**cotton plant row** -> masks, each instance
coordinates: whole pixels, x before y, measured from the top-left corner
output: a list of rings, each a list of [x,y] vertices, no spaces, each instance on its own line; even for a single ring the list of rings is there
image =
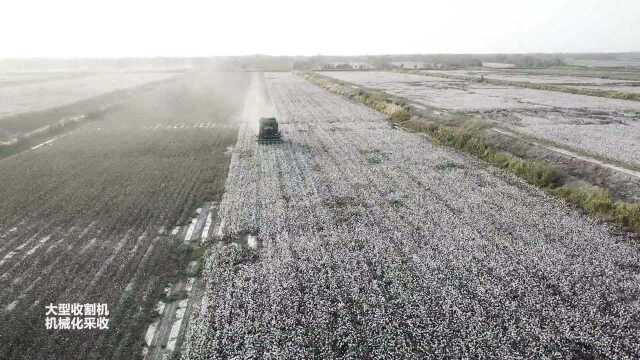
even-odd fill
[[[288,358],[317,358],[568,357],[585,353],[624,359],[640,355],[640,335],[631,325],[640,310],[637,297],[638,251],[603,226],[570,209],[519,180],[466,157],[434,146],[420,137],[390,128],[381,114],[354,104],[290,74],[268,74],[265,83],[280,120],[284,142],[276,146],[256,145],[251,116],[239,135],[220,212],[228,232],[255,231],[262,246],[257,250],[220,245],[209,257],[205,268],[206,290],[199,316],[193,322],[187,359],[243,357]]]

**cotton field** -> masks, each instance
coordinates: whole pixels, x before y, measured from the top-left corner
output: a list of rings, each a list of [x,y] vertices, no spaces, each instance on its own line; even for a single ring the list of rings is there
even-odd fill
[[[518,72],[513,70],[509,71],[481,70],[442,70],[438,71],[428,70],[422,72],[427,75],[431,73],[458,76],[466,76],[478,78],[482,76],[487,79],[494,80],[500,80],[518,82],[524,82],[540,84],[561,85],[579,85],[583,86],[594,85],[630,85],[628,86],[638,85],[640,82],[637,81],[613,78],[607,78],[588,76],[565,75],[539,74],[523,72]]]
[[[503,85],[482,84],[469,81],[401,73],[381,72],[325,72],[324,75],[370,88],[382,90],[390,94],[402,97],[416,103],[439,109],[451,110],[463,113],[480,115],[518,132],[550,141],[591,154],[636,166],[640,164],[640,102],[532,89]]]
[[[456,358],[475,357],[572,358],[586,354],[607,358],[634,358],[640,356],[640,336],[638,331],[640,264],[638,251],[627,239],[517,179],[467,157],[436,146],[420,136],[391,128],[381,114],[329,93],[290,73],[269,73],[263,81],[252,81],[219,212],[222,223],[219,240],[210,250],[203,275],[206,288],[199,314],[193,319],[185,359],[234,358]],[[282,144],[256,144],[255,117],[274,114],[281,120]],[[248,233],[256,236],[257,247],[247,247],[236,240]]]

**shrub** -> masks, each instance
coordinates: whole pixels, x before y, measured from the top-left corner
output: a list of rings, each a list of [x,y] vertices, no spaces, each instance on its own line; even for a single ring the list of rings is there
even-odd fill
[[[637,232],[640,232],[640,204],[634,204],[622,202],[616,202],[614,212],[615,221],[622,225],[631,229]]]
[[[557,190],[557,194],[568,201],[583,208],[593,215],[610,215],[614,207],[614,203],[611,194],[605,189],[595,186],[585,185],[578,187],[571,187],[565,186]]]
[[[391,118],[392,122],[404,122],[410,120],[411,116],[409,112],[407,110],[403,109],[392,113]]]
[[[556,190],[555,193],[569,202],[584,209],[592,215],[596,215],[618,224],[631,231],[640,232],[640,204],[621,201],[614,201],[610,192],[603,188],[595,186],[586,185],[578,187],[572,187],[564,186]]]
[[[531,161],[523,160],[513,157],[508,162],[507,168],[532,184],[542,187],[553,187],[558,184],[559,178],[560,177],[557,171],[547,164],[539,161]]]
[[[528,182],[537,186],[552,188],[559,185],[561,177],[558,171],[550,165],[540,161],[532,161],[518,158],[510,154],[499,152],[494,149],[485,142],[483,130],[484,124],[470,124],[460,128],[454,127],[438,126],[433,123],[419,129],[430,134],[435,141],[440,144],[450,146],[459,149],[476,156],[490,163],[512,172],[524,179]]]

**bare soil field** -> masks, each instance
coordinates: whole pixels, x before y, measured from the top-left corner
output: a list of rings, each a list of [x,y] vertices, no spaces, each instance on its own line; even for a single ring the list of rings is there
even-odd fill
[[[421,136],[392,128],[380,113],[338,97],[289,73],[267,73],[265,86],[274,107],[257,84],[250,90],[220,209],[222,240],[211,251],[204,271],[205,291],[202,306],[193,324],[186,359],[233,358],[486,358],[635,358],[640,356],[639,298],[640,264],[638,249],[625,238],[518,179],[458,153],[434,145]],[[275,113],[280,120],[284,143],[273,145],[255,144],[255,118]],[[255,236],[253,243],[238,240],[248,235]],[[395,82],[386,78],[391,87],[406,89]]]
[[[200,73],[186,75],[174,81],[163,83],[126,101],[99,121],[88,123],[51,142],[0,161],[0,290],[0,340],[0,359],[54,358],[59,359],[124,359],[141,357],[145,330],[154,317],[154,308],[167,283],[177,281],[187,264],[188,252],[180,247],[184,233],[174,234],[170,229],[188,224],[204,201],[220,201],[230,157],[228,148],[236,141],[239,114],[249,77],[242,73]],[[76,303],[108,303],[110,314],[109,330],[45,330],[45,304]],[[132,81],[123,78],[123,85]]]
[[[574,148],[584,152],[635,166],[640,164],[640,102],[531,89],[512,86],[483,84],[459,79],[449,79],[401,73],[381,72],[325,72],[324,75],[369,88],[378,89],[393,95],[405,98],[412,102],[435,108],[476,115],[495,121],[515,131]]]

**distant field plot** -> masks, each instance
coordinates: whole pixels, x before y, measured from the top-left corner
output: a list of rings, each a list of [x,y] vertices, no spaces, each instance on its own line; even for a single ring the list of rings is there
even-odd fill
[[[22,85],[68,79],[87,77],[93,75],[92,73],[88,72],[23,72],[0,72],[0,87]]]
[[[193,327],[187,359],[238,358],[289,359],[318,359],[531,358],[633,358],[640,354],[640,337],[636,320],[640,309],[637,286],[640,264],[637,247],[627,244],[623,235],[613,235],[605,225],[598,224],[525,183],[463,155],[435,145],[418,135],[390,127],[382,114],[328,92],[290,73],[265,74],[269,98],[273,100],[274,110],[264,104],[263,95],[250,92],[220,209],[225,239],[212,248],[204,274],[206,285],[204,301]],[[275,113],[280,120],[283,144],[256,144],[255,118]],[[242,244],[236,236],[247,233],[254,234],[256,246]]]
[[[389,72],[323,72],[322,74],[359,85],[383,90],[398,96],[410,96],[410,99],[430,106],[462,111],[480,111],[504,109],[530,109],[550,107],[596,109],[600,110],[621,111],[629,110],[640,111],[640,102],[596,97],[523,88],[514,86],[483,84],[457,79],[449,79],[410,74]]]
[[[579,86],[571,85],[570,87],[580,88],[587,89],[595,90],[614,91],[623,93],[627,93],[640,94],[640,83],[636,82],[628,85],[617,85],[611,84],[596,86]]]
[[[572,76],[610,79],[623,80],[640,81],[640,69],[635,70],[631,69],[606,69],[574,67],[554,67],[550,68],[519,69],[509,70],[501,70],[502,73],[516,74],[539,75]]]
[[[66,126],[93,113],[102,111],[122,102],[128,95],[156,82],[176,77],[180,73],[172,72],[104,73],[66,72],[39,72],[37,73],[8,73],[0,74],[0,145],[10,145],[20,138],[42,137],[62,126]],[[2,79],[7,79],[3,84]]]
[[[366,87],[378,89],[423,105],[466,113],[479,114],[520,132],[536,136],[598,155],[620,161],[638,165],[640,161],[640,102],[532,89],[512,86],[484,84],[456,79],[440,78],[401,73],[381,72],[324,72],[325,75]]]
[[[101,358],[126,359],[140,357],[144,332],[153,317],[153,309],[167,283],[174,280],[185,265],[182,261],[185,255],[177,247],[182,241],[171,235],[174,226],[187,224],[203,201],[216,201],[221,197],[230,156],[228,148],[235,143],[237,132],[237,114],[241,112],[248,76],[241,73],[198,73],[157,85],[145,92],[131,97],[99,121],[89,123],[55,140],[0,161],[0,322],[0,359],[35,359],[40,358],[73,359]],[[51,303],[107,303],[111,313],[109,331],[46,331],[44,322],[45,306]],[[159,78],[153,75],[136,79],[147,81]]]
[[[9,86],[0,86],[0,127],[2,123],[1,118],[20,113],[38,111],[68,104],[82,100],[105,93],[135,86],[154,81],[165,79],[176,75],[169,73],[105,73],[82,77],[75,77],[58,79],[54,81],[20,84]]]
[[[612,79],[595,77],[577,76],[570,76],[543,74],[531,74],[511,72],[487,71],[449,70],[451,71],[436,71],[426,70],[422,72],[426,74],[432,73],[436,73],[448,75],[469,76],[479,78],[483,75],[486,79],[490,79],[519,82],[528,82],[542,84],[567,85],[604,85],[627,84],[636,84],[640,85],[640,82],[631,80]]]
[[[551,85],[577,89],[608,91],[633,94],[640,93],[640,71],[636,72],[593,72],[581,70],[567,70],[567,75],[555,74],[553,70],[549,70],[550,73],[545,73],[544,70],[529,70],[504,70],[500,71],[484,70],[426,70],[422,71],[425,75],[434,74],[438,74],[476,79],[483,77],[488,80],[495,80],[528,84]]]
[[[593,67],[612,67],[616,68],[620,67],[627,68],[631,67],[634,68],[640,68],[640,59],[636,57],[628,57],[630,58],[612,59],[566,59],[567,64],[571,65]]]

